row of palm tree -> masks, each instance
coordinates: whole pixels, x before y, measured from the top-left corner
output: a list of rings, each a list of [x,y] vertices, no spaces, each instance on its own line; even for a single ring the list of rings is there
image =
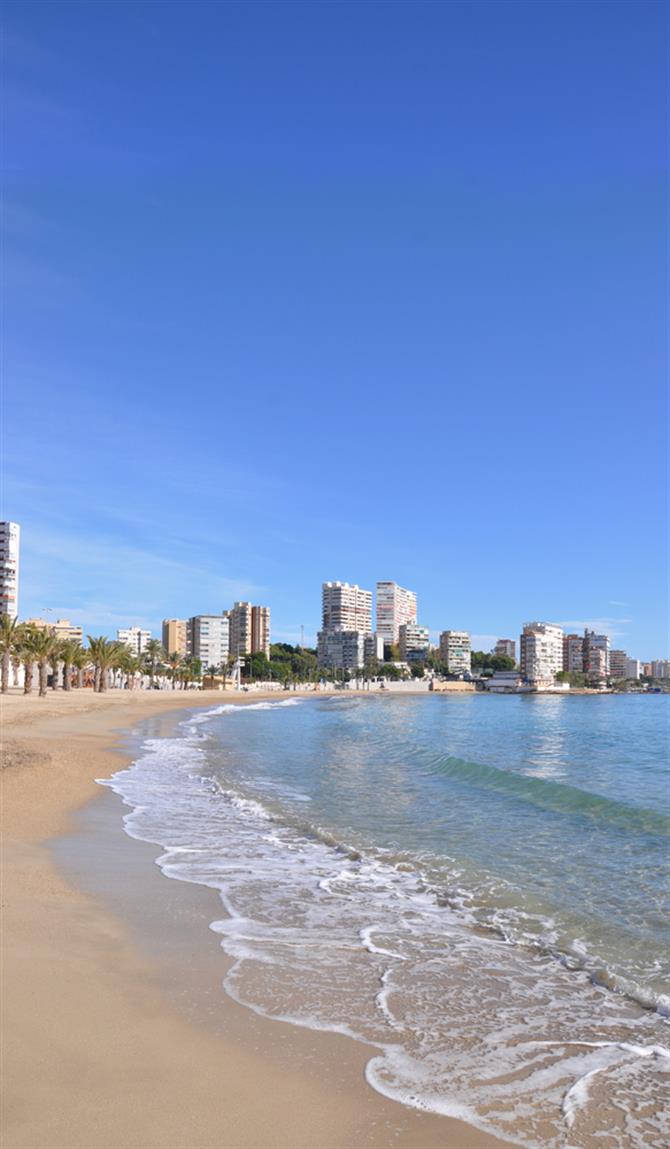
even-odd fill
[[[173,687],[187,688],[201,677],[201,668],[198,659],[183,658],[178,654],[167,655],[158,639],[150,640],[142,656],[138,657],[125,644],[100,636],[87,635],[88,647],[83,647],[75,640],[60,639],[51,628],[22,623],[5,615],[0,615],[1,691],[8,693],[11,667],[24,667],[24,693],[29,694],[33,691],[34,668],[37,667],[39,694],[42,698],[47,694],[49,671],[52,676],[52,689],[69,691],[73,687],[83,687],[85,672],[92,670],[94,692],[105,692],[110,683],[132,689],[136,684],[138,674],[147,674],[152,688],[158,675],[171,677]]]

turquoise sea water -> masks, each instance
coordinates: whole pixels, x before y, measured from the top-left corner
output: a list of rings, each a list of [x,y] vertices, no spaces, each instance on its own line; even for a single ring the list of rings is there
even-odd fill
[[[667,697],[352,697],[343,696],[216,707],[187,719],[174,739],[146,738],[135,765],[111,781],[133,809],[126,819],[128,832],[166,847],[159,862],[167,875],[219,888],[227,915],[213,925],[235,962],[225,981],[226,992],[260,1012],[300,1024],[343,1031],[374,1046],[367,1073],[371,1086],[410,1105],[453,1114],[526,1145],[662,1146],[669,1134],[661,1118],[669,1004],[667,925],[669,812]]]

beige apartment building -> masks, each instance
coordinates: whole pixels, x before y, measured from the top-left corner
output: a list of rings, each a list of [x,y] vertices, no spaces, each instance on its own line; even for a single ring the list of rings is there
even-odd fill
[[[230,627],[230,654],[235,657],[256,653],[264,653],[269,659],[270,651],[270,608],[266,606],[254,605],[249,602],[235,602],[229,613]]]
[[[168,655],[175,653],[185,657],[188,651],[187,632],[187,620],[183,619],[165,619],[162,623],[162,644],[164,649]]]
[[[41,629],[50,629],[58,639],[75,641],[81,646],[83,642],[83,627],[72,624],[68,619],[58,619],[54,621],[41,618],[26,619],[26,623]]]

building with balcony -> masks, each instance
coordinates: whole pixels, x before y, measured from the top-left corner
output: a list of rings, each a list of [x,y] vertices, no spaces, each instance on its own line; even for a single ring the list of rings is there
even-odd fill
[[[342,669],[357,670],[362,669],[365,663],[365,643],[368,636],[357,630],[321,630],[317,636],[317,657],[319,666],[326,669]]]
[[[162,644],[164,649],[168,655],[176,653],[184,657],[188,652],[187,634],[188,624],[186,619],[165,619],[162,623]]]
[[[81,646],[83,642],[83,627],[73,624],[68,619],[58,619],[54,621],[41,618],[26,619],[26,624],[34,626],[40,629],[49,630],[59,639],[75,641]]]
[[[19,524],[9,521],[0,521],[0,614],[5,614],[15,619],[18,615],[19,591],[20,531]]]
[[[471,672],[471,643],[470,634],[466,632],[451,630],[440,633],[439,646],[440,661],[445,665],[449,674],[466,674]]]
[[[414,622],[401,624],[399,631],[399,643],[401,660],[409,663],[416,662],[424,662],[430,650],[429,629]]]
[[[608,635],[600,634],[586,628],[584,632],[583,647],[583,671],[588,682],[601,683],[606,680],[609,675],[609,661],[610,641]]]
[[[117,640],[125,645],[132,651],[134,655],[139,656],[143,654],[149,641],[152,637],[151,631],[145,630],[139,627],[130,627],[117,630]]]
[[[570,673],[583,673],[583,636],[575,633],[564,635],[563,642],[563,671]]]
[[[614,680],[623,680],[628,677],[627,670],[627,665],[629,660],[627,654],[624,650],[611,650],[609,656],[609,677]]]
[[[502,656],[510,658],[516,663],[516,642],[513,640],[503,638],[496,641],[493,653],[497,656]]]
[[[386,645],[398,644],[400,640],[400,627],[406,624],[415,624],[417,620],[417,598],[416,593],[391,581],[378,581],[376,585],[376,631]]]
[[[344,630],[361,632],[363,634],[372,634],[372,592],[363,589],[354,584],[339,582],[324,582],[322,586],[322,631]]]
[[[555,624],[535,621],[524,624],[520,640],[520,668],[522,676],[529,682],[535,685],[554,685],[555,677],[563,668],[563,643],[564,633],[562,628]]]
[[[194,616],[188,620],[187,629],[187,641],[189,654],[201,662],[202,667],[205,671],[212,666],[219,668],[226,663],[231,652],[229,643],[230,625],[228,612],[217,615],[204,615]]]

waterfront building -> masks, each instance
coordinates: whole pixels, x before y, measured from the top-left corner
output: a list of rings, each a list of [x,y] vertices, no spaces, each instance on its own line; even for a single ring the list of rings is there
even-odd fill
[[[642,665],[640,661],[636,659],[632,659],[628,658],[626,665],[626,678],[631,679],[639,680],[642,672]]]
[[[381,635],[376,634],[366,635],[364,639],[364,661],[365,665],[376,662],[383,662],[384,658],[384,642]]]
[[[491,692],[504,694],[526,692],[530,690],[529,686],[524,684],[522,676],[518,670],[512,670],[510,671],[496,671],[489,677],[484,680],[484,689]]]
[[[608,636],[604,634],[598,634],[586,628],[584,632],[583,647],[583,671],[588,681],[595,682],[602,682],[609,676],[609,655],[610,641]]]
[[[642,662],[641,665],[641,675],[645,677],[651,677],[652,673],[652,662]]]
[[[129,647],[133,654],[139,656],[144,653],[146,647],[152,636],[151,631],[145,630],[139,627],[130,627],[117,630],[117,641]]]
[[[651,677],[659,679],[665,679],[670,678],[670,660],[654,660],[651,664]]]
[[[249,602],[235,602],[229,613],[230,625],[230,632],[229,643],[231,656],[238,657],[255,653],[264,653],[269,659],[270,649],[270,607],[253,605]]]
[[[0,521],[0,614],[6,614],[15,619],[18,614],[19,590],[20,527],[17,523],[9,521]]]
[[[441,662],[445,664],[449,674],[465,674],[471,672],[471,641],[469,632],[451,630],[440,633],[439,646],[439,654]]]
[[[615,680],[624,680],[627,676],[627,670],[628,658],[627,653],[623,650],[611,650],[609,656],[609,677]]]
[[[219,667],[226,664],[230,653],[235,653],[230,650],[230,624],[228,612],[217,615],[204,615],[194,616],[188,620],[187,629],[187,640],[189,653],[200,662],[204,671],[211,666]]]
[[[415,624],[417,620],[417,598],[416,593],[391,581],[378,581],[376,585],[376,631],[387,645],[397,644],[400,640],[400,627],[406,624]]]
[[[71,640],[76,642],[81,646],[83,642],[83,627],[72,624],[69,620],[63,619],[59,619],[52,621],[41,618],[34,618],[25,620],[27,625],[33,626],[43,630],[49,629],[56,638],[63,640]]]
[[[365,634],[372,634],[372,592],[363,589],[354,584],[339,582],[324,582],[322,586],[322,631],[350,630]]]
[[[401,660],[409,663],[420,661],[425,661],[430,649],[429,629],[414,623],[402,623],[399,629],[399,643]]]
[[[571,673],[582,673],[584,668],[583,657],[583,637],[575,633],[564,635],[563,642],[563,660],[562,667],[563,671]]]
[[[187,634],[188,625],[186,619],[164,619],[162,623],[162,645],[167,654],[172,654],[177,653],[183,657],[188,653]]]
[[[561,627],[550,623],[536,621],[524,624],[520,640],[520,668],[522,676],[530,682],[536,684],[548,683],[553,685],[556,674],[563,669],[563,643],[564,633]]]
[[[251,632],[251,645],[252,653],[263,653],[269,660],[270,654],[270,608],[266,606],[252,605]]]
[[[497,656],[502,656],[510,658],[516,662],[516,644],[514,640],[504,639],[498,639],[495,645],[493,653]]]
[[[318,665],[323,668],[332,669],[350,669],[357,670],[363,668],[365,661],[365,643],[367,636],[361,630],[321,630],[317,636],[317,653]]]

